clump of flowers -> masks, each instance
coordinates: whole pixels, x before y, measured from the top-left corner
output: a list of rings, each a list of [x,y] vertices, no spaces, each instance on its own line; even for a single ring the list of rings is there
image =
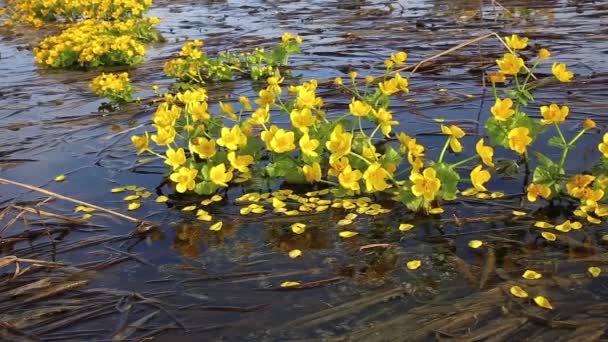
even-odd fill
[[[460,126],[447,124],[438,126],[446,141],[437,158],[430,158],[424,145],[405,132],[395,131],[398,124],[390,108],[395,97],[409,94],[409,80],[394,69],[405,65],[408,55],[404,52],[393,53],[385,62],[387,72],[379,78],[368,76],[360,83],[357,72],[349,73],[350,82],[337,78],[333,84],[350,96],[349,108],[336,119],[329,120],[325,111],[325,102],[317,93],[318,84],[315,79],[298,85],[284,86],[285,81],[278,71],[266,79],[267,86],[253,99],[241,97],[236,101],[218,102],[218,110],[213,111],[204,88],[166,95],[153,116],[153,132],[131,138],[139,153],[148,152],[161,158],[170,168],[169,178],[176,186],[177,193],[194,192],[203,195],[213,195],[217,190],[253,180],[274,179],[323,187],[335,198],[358,196],[364,193],[385,195],[416,211],[433,214],[443,213],[442,203],[456,199],[458,195],[482,198],[500,198],[504,193],[489,191],[487,185],[497,167],[494,161],[495,148],[500,147],[519,158],[516,162],[529,166],[533,157],[537,162],[528,191],[529,201],[552,198],[563,192],[580,201],[579,215],[585,215],[590,222],[608,215],[608,210],[599,203],[606,199],[608,159],[608,134],[598,147],[603,156],[601,170],[592,175],[567,175],[563,167],[569,151],[584,133],[595,127],[595,122],[587,120],[578,134],[567,141],[558,126],[567,119],[569,108],[562,104],[549,104],[540,107],[541,119],[532,118],[523,111],[534,100],[528,82],[539,64],[550,57],[548,50],[542,50],[530,69],[516,51],[527,48],[527,40],[514,35],[506,41],[512,51],[496,62],[500,71],[490,76],[496,100],[486,124],[488,138],[478,139],[473,154],[455,161],[448,161],[448,150],[457,156],[464,152],[462,141],[468,135]],[[271,202],[275,212],[296,216],[301,211],[322,211],[335,204],[337,208],[354,209],[356,205],[315,199],[315,205],[306,205],[309,201],[290,194],[277,194],[264,198]],[[547,141],[563,151],[560,162],[555,162],[538,152],[530,153],[531,146],[550,124],[558,134]],[[187,43],[182,52],[185,56],[200,58],[202,42]],[[471,188],[460,190],[462,175],[458,168],[475,161],[468,178]],[[569,82],[573,77],[566,68],[554,63],[554,77],[563,82]],[[257,203],[256,195],[252,195],[255,201],[248,197],[244,201],[254,202],[241,213],[262,213],[267,210]],[[514,89],[498,89],[497,84],[512,81]],[[286,199],[302,204],[298,209],[289,208]],[[187,74],[195,80],[201,73],[192,71]],[[283,115],[289,123],[277,125]]]
[[[4,12],[10,14],[10,22],[21,22],[28,23],[36,27],[42,27],[46,22],[65,21],[74,22],[78,20],[87,19],[116,20],[122,20],[140,18],[148,11],[153,2],[152,0],[145,0],[141,1],[131,0],[97,0],[93,1],[71,0],[7,0],[6,6]]]
[[[103,73],[92,80],[89,86],[94,93],[109,100],[113,103],[127,103],[132,101],[132,96],[135,90],[130,81],[128,73],[124,72],[119,74],[111,73],[107,74]]]
[[[46,38],[34,50],[34,55],[37,63],[43,66],[55,68],[74,68],[95,67],[119,65],[134,65],[142,62],[146,52],[144,43],[163,40],[161,35],[153,28],[159,22],[158,18],[152,17],[141,19],[131,19],[124,21],[101,21],[90,19],[72,25],[58,35]]]
[[[164,68],[165,74],[169,77],[176,78],[183,82],[202,84],[212,81],[219,81],[232,80],[238,75],[247,75],[254,80],[273,75],[278,67],[287,65],[290,55],[301,52],[300,45],[303,39],[298,36],[294,38],[291,34],[287,33],[282,36],[281,42],[276,47],[269,49],[257,48],[253,51],[244,53],[220,52],[214,57],[208,56],[202,49],[203,41],[197,40],[186,43],[182,48],[178,57],[167,62]]]

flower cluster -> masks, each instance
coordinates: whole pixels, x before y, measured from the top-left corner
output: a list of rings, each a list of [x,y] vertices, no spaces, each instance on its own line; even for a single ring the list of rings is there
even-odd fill
[[[356,71],[349,73],[350,82],[336,77],[333,85],[350,95],[348,111],[334,120],[327,119],[325,101],[317,94],[318,82],[314,80],[286,87],[284,78],[277,71],[266,80],[267,85],[254,100],[241,96],[238,101],[219,102],[217,107],[207,102],[207,92],[203,88],[165,95],[153,116],[154,132],[131,137],[140,154],[146,152],[160,157],[170,167],[169,179],[174,183],[178,193],[193,191],[202,195],[212,195],[219,189],[239,183],[269,179],[327,187],[334,198],[371,193],[384,194],[414,210],[434,214],[442,213],[441,202],[457,199],[458,194],[483,198],[500,198],[504,193],[489,191],[486,186],[497,167],[493,159],[496,147],[503,147],[529,165],[531,144],[552,124],[558,134],[548,142],[563,149],[562,161],[555,162],[537,152],[532,154],[538,162],[528,189],[528,200],[549,199],[564,192],[581,202],[580,214],[592,222],[606,215],[606,207],[599,203],[606,199],[607,169],[608,134],[598,148],[603,155],[603,171],[594,175],[575,175],[570,179],[564,170],[567,153],[584,133],[595,127],[595,123],[587,119],[578,135],[566,142],[559,126],[570,114],[567,105],[549,104],[540,107],[541,119],[532,118],[522,111],[533,99],[528,82],[539,64],[550,57],[550,53],[542,48],[532,68],[528,68],[516,51],[527,48],[527,39],[515,35],[506,39],[511,51],[497,62],[499,71],[489,76],[494,88],[495,102],[486,124],[488,139],[482,138],[477,141],[474,155],[450,163],[446,162],[448,150],[457,155],[463,152],[466,132],[456,125],[442,125],[438,128],[447,138],[437,160],[429,159],[426,148],[413,137],[396,129],[398,123],[390,109],[392,99],[409,94],[409,80],[394,69],[405,65],[408,55],[404,52],[393,53],[385,62],[387,72],[381,77],[366,76],[361,82]],[[323,210],[335,203],[305,205],[293,194],[272,197],[274,212],[290,213],[303,210]],[[201,50],[202,42],[194,40],[183,47],[181,54],[187,58],[205,58]],[[457,168],[478,160],[469,173],[470,188],[460,191],[461,175]],[[552,67],[555,78],[563,82],[572,80],[571,72],[557,63]],[[241,213],[262,213],[267,210],[249,197],[243,200],[254,202]],[[508,84],[512,78],[515,89],[498,89],[497,84]],[[290,208],[284,203],[287,198],[300,204],[298,209]],[[195,79],[201,74],[193,71],[190,75]],[[276,124],[283,119],[287,124]]]
[[[158,22],[158,18],[152,17],[141,19],[131,19],[124,21],[101,21],[92,19],[83,21],[70,26],[59,35],[46,38],[34,50],[34,55],[37,63],[44,66],[58,68],[93,67],[119,65],[132,65],[142,62],[146,51],[144,42],[157,41],[163,39],[153,28]]]
[[[5,8],[6,12],[11,14],[9,23],[16,21],[28,23],[36,27],[41,27],[46,22],[52,22],[63,20],[72,22],[83,19],[122,20],[137,18],[141,18],[149,9],[153,1],[149,0],[138,1],[134,0],[98,0],[94,1],[72,0],[8,0]]]
[[[239,53],[221,52],[215,57],[210,57],[202,50],[203,42],[199,40],[192,41],[185,44],[179,53],[179,57],[166,62],[164,69],[165,74],[169,77],[176,78],[184,82],[203,84],[210,81],[218,81],[231,80],[237,75],[248,75],[254,80],[273,75],[278,67],[286,65],[290,55],[302,52],[299,46],[302,42],[302,38],[298,36],[294,38],[291,34],[287,33],[282,36],[281,42],[271,50],[257,48],[252,52]]]
[[[125,72],[118,74],[111,73],[107,74],[103,73],[92,80],[89,86],[93,92],[99,96],[109,99],[111,102],[120,103],[132,102],[132,96],[135,90],[130,82],[128,73]]]

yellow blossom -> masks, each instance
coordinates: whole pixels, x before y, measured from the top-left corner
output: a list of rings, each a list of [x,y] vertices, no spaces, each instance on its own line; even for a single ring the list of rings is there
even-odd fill
[[[196,153],[201,159],[208,159],[213,157],[217,153],[216,146],[216,142],[212,139],[209,140],[203,137],[198,137],[191,140],[191,148],[192,152]]]
[[[338,177],[340,185],[344,188],[350,190],[354,191],[356,193],[360,191],[360,186],[359,182],[362,177],[362,173],[358,170],[352,170],[351,166],[347,165],[344,170],[340,173]]]
[[[182,193],[189,191],[194,190],[196,184],[195,179],[198,173],[198,169],[193,169],[186,167],[181,167],[178,171],[171,174],[170,178],[173,182],[177,183],[176,188],[177,192]]]
[[[318,182],[321,178],[322,175],[320,165],[318,162],[315,162],[311,165],[304,165],[302,169],[304,173],[306,181],[310,183]]]
[[[566,184],[566,188],[568,193],[574,196],[577,192],[588,186],[596,179],[594,176],[590,175],[579,174],[571,177]]]
[[[552,104],[549,106],[541,106],[540,109],[543,119],[541,119],[541,123],[544,124],[561,123],[565,120],[569,113],[569,107],[564,105],[560,108],[557,104]]]
[[[553,63],[552,68],[552,72],[555,77],[561,82],[567,83],[572,81],[573,76],[573,72],[569,71],[566,69],[566,65],[562,63]]]
[[[134,147],[138,149],[137,155],[139,155],[146,151],[149,147],[149,142],[150,140],[149,135],[147,131],[146,130],[142,136],[133,135],[131,138],[131,141],[134,146]]]
[[[166,152],[167,157],[164,162],[175,170],[185,163],[186,159],[185,152],[183,148],[179,148],[177,151],[171,148],[168,148]]]
[[[293,35],[289,32],[285,32],[281,37],[282,42],[288,42],[293,39]]]
[[[583,123],[583,129],[587,130],[591,129],[596,128],[597,125],[595,121],[591,119],[585,119]]]
[[[519,73],[520,69],[524,66],[524,62],[522,58],[516,56],[510,53],[505,53],[503,59],[496,60],[502,74],[509,75],[514,75]]]
[[[504,74],[497,72],[492,73],[488,74],[488,78],[491,83],[504,83],[506,80],[506,78]]]
[[[441,124],[441,129],[443,134],[450,136],[449,140],[450,148],[456,153],[460,153],[462,150],[462,145],[458,139],[463,138],[466,134],[462,129],[455,125],[448,127]]]
[[[538,57],[540,60],[544,60],[547,59],[551,57],[551,53],[548,49],[544,48],[541,48],[538,53]]]
[[[232,170],[226,170],[226,164],[222,163],[212,167],[209,172],[209,177],[211,181],[215,184],[223,187],[227,187],[228,185],[227,183],[231,181],[233,177],[233,173]]]
[[[326,142],[326,147],[332,154],[334,158],[338,158],[346,155],[350,153],[351,149],[352,137],[352,133],[345,132],[341,124],[338,124],[333,130],[330,136],[330,140]]]
[[[411,190],[413,194],[417,197],[424,197],[424,199],[428,201],[432,201],[435,197],[441,186],[441,182],[436,176],[436,171],[432,168],[426,168],[422,174],[413,171],[409,178],[413,183]]]
[[[402,51],[399,52],[391,54],[391,58],[390,58],[393,63],[397,65],[400,65],[405,63],[408,57],[407,53]]]
[[[366,117],[371,111],[373,109],[372,106],[363,101],[355,100],[354,97],[349,105],[350,112],[353,116],[358,117]]]
[[[222,113],[226,114],[229,118],[233,120],[237,120],[237,116],[236,115],[235,110],[232,104],[228,103],[224,103],[221,101],[219,101],[219,106]]]
[[[388,172],[378,163],[376,162],[368,166],[362,177],[365,181],[366,187],[366,192],[370,192],[383,191],[391,186],[385,181],[388,177]]]
[[[551,189],[545,185],[536,183],[532,183],[528,186],[527,191],[527,197],[530,202],[535,202],[539,196],[545,199],[549,199],[551,195]]]
[[[522,37],[521,39],[518,35],[514,34],[510,36],[512,37],[505,37],[505,40],[507,44],[511,49],[516,50],[521,50],[526,48],[527,47],[528,39],[527,37]]]
[[[334,85],[339,86],[343,85],[343,79],[340,77],[336,77],[334,80]]]
[[[490,172],[486,170],[482,170],[482,165],[479,165],[471,171],[470,176],[471,181],[474,187],[477,191],[487,191],[487,189],[484,185],[485,183],[489,181],[491,177]]]
[[[605,133],[603,137],[603,142],[598,145],[598,150],[603,154],[604,158],[608,158],[608,133]]]
[[[512,107],[514,102],[509,98],[502,100],[498,97],[493,107],[491,107],[491,112],[496,120],[501,121],[506,121],[515,114],[515,110]]]
[[[306,133],[308,132],[310,126],[314,125],[316,121],[316,117],[312,115],[310,108],[305,108],[299,109],[295,108],[290,114],[291,123],[293,127],[300,129],[301,132]]]
[[[290,131],[286,131],[283,129],[278,129],[274,134],[270,142],[270,150],[277,153],[283,153],[291,151],[296,148],[294,142],[295,137],[294,132]]]
[[[319,140],[315,139],[310,139],[309,135],[306,133],[300,138],[299,142],[299,146],[303,154],[310,157],[316,157],[319,155],[318,154],[315,150],[319,147],[320,143]]]
[[[508,138],[509,148],[517,153],[522,154],[526,152],[527,146],[532,143],[532,139],[529,134],[531,133],[527,127],[517,127],[509,131],[507,138]]]
[[[241,130],[240,126],[236,125],[231,128],[223,127],[221,129],[221,137],[217,140],[217,144],[221,146],[225,147],[230,150],[236,150],[240,147],[247,145],[247,137]]]
[[[484,164],[490,167],[494,167],[493,159],[494,151],[492,147],[484,145],[484,139],[482,138],[477,142],[476,147],[477,154],[478,154]]]
[[[236,152],[232,151],[227,154],[227,158],[233,168],[237,170],[242,173],[246,173],[250,171],[249,169],[249,165],[253,164],[254,160],[253,156],[249,155],[242,155],[236,156]]]
[[[155,134],[151,136],[151,140],[155,142],[156,144],[160,146],[167,145],[171,143],[175,140],[176,134],[176,133],[175,129],[171,126],[164,127],[156,126],[157,130],[157,134]]]
[[[331,176],[338,177],[340,173],[344,171],[349,164],[350,162],[348,158],[344,156],[340,157],[330,157],[329,164],[330,164],[330,168],[328,171],[328,175]]]

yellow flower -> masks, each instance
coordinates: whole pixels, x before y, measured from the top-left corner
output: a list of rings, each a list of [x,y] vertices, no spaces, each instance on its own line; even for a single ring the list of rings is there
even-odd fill
[[[356,193],[360,191],[360,186],[359,182],[362,177],[362,173],[358,170],[352,170],[351,166],[347,165],[342,172],[338,175],[339,182],[342,187],[346,189],[354,191]]]
[[[393,78],[397,84],[397,87],[402,91],[406,93],[409,93],[409,88],[408,90],[409,83],[408,79],[401,76],[400,73],[396,73],[394,78]]]
[[[232,104],[228,103],[224,103],[220,101],[219,102],[219,106],[222,113],[226,114],[229,118],[233,120],[237,120],[237,116],[236,115],[235,110]]]
[[[551,57],[551,53],[548,49],[544,48],[541,48],[538,53],[538,57],[540,60],[544,60],[547,59]]]
[[[509,131],[507,139],[508,137],[509,148],[517,153],[522,154],[526,152],[527,146],[531,144],[532,139],[529,135],[530,132],[528,128],[524,127],[518,127]]]
[[[470,176],[471,181],[474,187],[477,191],[487,191],[487,188],[483,185],[487,182],[491,179],[491,177],[490,172],[486,170],[482,170],[482,165],[479,165],[471,171]]]
[[[199,137],[192,139],[191,150],[198,155],[201,159],[205,159],[212,158],[216,153],[216,145],[213,139],[209,140],[203,137]]]
[[[330,140],[326,142],[326,146],[328,150],[332,153],[334,158],[338,158],[346,155],[351,152],[352,135],[351,133],[345,132],[341,124],[338,124],[333,130],[330,136]]]
[[[428,201],[432,201],[435,197],[441,186],[441,182],[436,176],[436,171],[432,168],[426,168],[421,175],[419,172],[412,172],[409,178],[413,183],[411,190],[413,194],[417,197],[424,197]]]
[[[462,150],[462,145],[458,139],[462,138],[466,135],[464,131],[457,126],[453,125],[449,127],[441,125],[441,129],[443,134],[450,136],[449,141],[450,146],[452,150],[456,153],[460,153]]]
[[[315,162],[311,165],[304,165],[302,169],[304,173],[307,182],[312,183],[317,182],[322,179],[321,178],[322,175],[320,165],[318,162]]]
[[[176,188],[177,192],[182,193],[193,190],[196,184],[195,179],[198,173],[198,169],[192,169],[187,167],[183,167],[178,170],[170,175],[170,180],[177,183]]]
[[[365,181],[366,185],[366,191],[368,192],[383,191],[391,186],[385,181],[388,176],[388,172],[378,163],[376,162],[368,166],[362,177]]]
[[[567,83],[570,82],[573,77],[573,72],[569,71],[566,69],[566,65],[562,63],[553,63],[552,68],[552,72],[555,77],[561,82]]]
[[[282,129],[278,129],[274,134],[270,142],[270,147],[271,151],[278,153],[283,153],[291,151],[295,149],[294,141],[295,137],[294,132],[289,131],[289,132]]]
[[[176,151],[171,148],[167,148],[166,154],[167,158],[165,159],[164,163],[172,167],[173,169],[174,170],[178,168],[185,163],[186,159],[185,152],[183,148],[180,148]]]
[[[260,107],[253,112],[249,120],[250,123],[256,125],[262,125],[268,122],[270,118],[270,109],[269,105],[265,105]]]
[[[157,129],[157,134],[151,136],[151,140],[155,142],[156,144],[160,146],[167,145],[171,143],[175,140],[176,133],[175,129],[171,126],[163,127],[154,125]]]
[[[368,116],[372,109],[372,106],[362,101],[356,100],[353,97],[349,106],[350,112],[353,116],[358,117],[364,117]]]
[[[496,102],[492,108],[491,107],[491,112],[496,120],[501,121],[505,121],[515,114],[515,110],[512,107],[514,102],[509,98],[502,100],[497,97]]]
[[[479,156],[484,164],[490,167],[494,167],[493,159],[494,151],[492,147],[490,146],[485,146],[484,143],[484,139],[482,138],[477,142],[476,146],[476,150]]]
[[[212,167],[209,172],[209,176],[211,181],[215,184],[223,187],[227,187],[228,185],[227,183],[231,181],[233,177],[233,173],[231,169],[227,171],[224,163],[222,163]]]
[[[580,175],[575,175],[571,177],[568,181],[566,185],[567,192],[572,195],[574,195],[580,190],[590,185],[595,179],[595,177],[591,175],[587,175],[579,174]]]
[[[309,135],[306,133],[300,138],[299,142],[299,146],[303,154],[310,157],[316,157],[319,155],[318,154],[315,150],[319,147],[320,143],[319,140],[315,139],[310,139]]]
[[[488,74],[488,78],[491,83],[504,83],[506,80],[506,78],[504,74],[497,72],[492,73]]]
[[[354,82],[355,79],[357,78],[358,74],[356,71],[351,71],[348,73],[348,77]]]
[[[391,79],[386,81],[378,83],[378,87],[383,94],[389,96],[394,94],[398,92],[399,90],[397,82],[396,83],[394,79]]]
[[[148,132],[146,130],[143,135],[139,136],[135,135],[131,137],[132,145],[133,143],[134,147],[138,149],[137,155],[139,155],[146,151],[149,147],[149,141],[150,141]]]
[[[365,83],[367,84],[371,84],[375,79],[372,75],[367,75],[365,78]]]
[[[330,168],[328,171],[328,175],[331,176],[338,177],[340,173],[344,171],[349,164],[349,160],[348,158],[343,156],[341,157],[336,157],[332,155],[329,160]]]
[[[598,145],[598,147],[599,151],[603,154],[604,158],[608,158],[608,133],[605,133],[603,137],[603,142]]]
[[[527,47],[528,39],[527,37],[522,37],[521,39],[518,35],[514,34],[510,37],[505,37],[505,40],[507,44],[511,49],[515,50],[519,50],[524,49]]]
[[[301,44],[303,43],[303,39],[302,37],[298,35],[298,36],[295,37],[295,41],[297,44]]]
[[[551,189],[545,185],[542,184],[532,183],[528,186],[527,191],[527,197],[530,202],[534,202],[536,201],[538,197],[543,197],[541,198],[549,199],[551,195]]]
[[[236,156],[236,152],[232,151],[228,153],[227,158],[231,165],[231,166],[237,170],[242,173],[246,173],[250,171],[249,169],[249,165],[253,164],[254,160],[253,156],[249,155],[242,155]]]
[[[541,122],[543,124],[560,123],[565,121],[569,113],[569,107],[564,105],[560,108],[557,104],[552,104],[549,106],[541,106],[540,109],[542,117]]]
[[[339,86],[343,85],[343,79],[340,77],[336,77],[334,80],[334,85]]]
[[[310,126],[314,125],[316,121],[316,117],[312,115],[310,108],[305,108],[301,109],[295,109],[291,111],[290,116],[291,122],[293,127],[300,129],[301,132],[306,133],[308,132]]]
[[[222,127],[221,132],[221,137],[217,140],[217,144],[221,146],[225,147],[230,150],[237,150],[241,146],[245,146],[247,143],[247,137],[241,130],[240,126],[236,125],[231,128]]]
[[[293,40],[293,35],[289,32],[285,32],[281,37],[282,42],[289,42],[292,38]]]
[[[516,56],[510,53],[505,53],[503,59],[496,60],[502,74],[509,75],[514,75],[519,73],[520,69],[524,66],[524,62],[522,58]]]
[[[272,77],[267,78],[268,90],[273,92],[275,95],[279,95],[283,92],[280,86],[284,79],[283,78],[279,78],[275,76],[270,76]]]
[[[406,61],[408,57],[407,53],[406,53],[402,51],[400,52],[399,52],[391,54],[391,58],[390,58],[393,63],[397,65],[404,64]]]

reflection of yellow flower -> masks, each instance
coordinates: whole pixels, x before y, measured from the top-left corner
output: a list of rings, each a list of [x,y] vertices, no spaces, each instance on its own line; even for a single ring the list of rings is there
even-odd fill
[[[511,130],[508,134],[508,138],[509,148],[518,153],[521,154],[525,153],[528,145],[532,142],[532,138],[529,135],[530,132],[528,128],[524,127],[519,127]]]
[[[491,177],[490,172],[486,170],[482,170],[482,165],[479,165],[471,171],[470,176],[471,181],[475,189],[480,192],[487,191],[487,189],[484,185],[485,183],[489,181]]]
[[[561,123],[565,120],[569,113],[569,107],[564,105],[560,108],[557,104],[552,104],[549,106],[541,106],[540,109],[542,117],[541,122],[542,124]]]
[[[320,165],[318,162],[315,162],[311,165],[304,165],[303,168],[302,167],[307,182],[312,183],[317,182],[322,179],[321,178],[322,175]]]
[[[372,108],[372,106],[363,101],[355,100],[354,97],[349,105],[349,109],[351,114],[356,117],[366,117],[371,112]]]
[[[185,163],[186,159],[185,152],[183,148],[179,148],[177,151],[169,147],[166,151],[166,155],[167,157],[164,162],[175,170]]]
[[[367,169],[362,176],[366,183],[366,191],[368,192],[383,191],[391,186],[385,181],[388,176],[388,172],[378,163],[374,163],[369,165]]]
[[[360,186],[359,182],[362,177],[362,173],[358,170],[353,170],[349,164],[342,172],[338,177],[340,185],[345,188],[356,192],[360,192]]]
[[[603,137],[603,142],[598,145],[598,148],[600,152],[604,155],[604,158],[608,158],[608,133],[605,133]]]
[[[283,130],[285,129],[278,129],[273,136],[270,142],[270,147],[273,152],[279,153],[283,153],[291,151],[295,149],[294,141],[295,137],[294,132],[288,131]]]
[[[476,145],[476,150],[479,156],[484,164],[490,167],[494,167],[493,159],[494,151],[492,147],[484,145],[484,138],[480,139]]]
[[[134,147],[138,149],[137,155],[139,155],[146,151],[149,147],[149,141],[150,141],[148,132],[146,130],[143,135],[139,136],[135,135],[131,137],[132,145],[133,143]]]
[[[198,169],[193,169],[186,167],[181,167],[178,171],[171,174],[170,178],[173,182],[177,183],[176,188],[177,192],[182,193],[186,192],[188,190],[193,190],[196,184],[195,179],[198,173]]]
[[[520,70],[524,65],[523,59],[516,56],[510,53],[506,53],[502,59],[496,61],[500,69],[500,72],[506,75],[513,75],[518,74]]]
[[[464,131],[456,125],[452,125],[449,127],[441,125],[441,129],[443,134],[450,136],[449,141],[450,146],[452,150],[456,153],[460,153],[462,150],[462,145],[458,139],[462,138],[466,135]]]
[[[532,183],[528,186],[527,191],[527,197],[530,202],[535,202],[539,196],[540,197],[547,199],[551,196],[551,192],[550,188],[542,184]]]
[[[569,71],[566,69],[566,65],[562,63],[553,63],[552,68],[552,72],[555,77],[561,82],[567,83],[570,82],[573,77],[573,72]]]
[[[319,140],[315,139],[310,139],[309,135],[306,133],[300,138],[299,143],[300,148],[303,154],[307,156],[313,157],[317,157],[319,155],[318,154],[315,150],[319,147],[320,143]]]
[[[489,81],[492,83],[504,83],[506,79],[506,78],[504,74],[497,72],[493,72],[495,73],[490,73],[488,76]]]
[[[236,152],[232,151],[228,153],[227,158],[231,165],[231,166],[237,170],[242,173],[246,173],[250,171],[249,169],[249,165],[253,164],[254,160],[253,156],[249,155],[242,155],[236,156]]]
[[[413,183],[411,190],[413,194],[417,197],[424,197],[426,201],[430,201],[434,199],[441,186],[441,182],[436,176],[436,171],[432,168],[426,168],[421,175],[419,172],[414,172],[410,175],[410,179]]]
[[[327,149],[332,153],[335,158],[338,158],[348,154],[351,151],[352,135],[351,133],[345,132],[341,124],[338,124],[333,130],[330,136],[330,140],[326,144]]]
[[[515,110],[512,107],[514,102],[509,98],[502,100],[497,97],[495,105],[491,108],[491,112],[496,120],[501,121],[505,121],[515,114]]]
[[[224,163],[222,163],[212,167],[209,172],[209,177],[211,181],[215,184],[220,186],[227,187],[228,185],[227,183],[231,181],[233,177],[233,173],[231,169],[227,171]]]
[[[524,49],[527,47],[528,39],[527,37],[522,37],[521,39],[518,35],[514,34],[510,36],[512,37],[505,37],[505,40],[507,44],[511,49],[515,50],[519,50]]]
[[[214,140],[212,139],[209,140],[203,137],[198,137],[193,139],[192,138],[191,150],[195,153],[202,159],[207,159],[213,157],[216,153],[216,145]]]

